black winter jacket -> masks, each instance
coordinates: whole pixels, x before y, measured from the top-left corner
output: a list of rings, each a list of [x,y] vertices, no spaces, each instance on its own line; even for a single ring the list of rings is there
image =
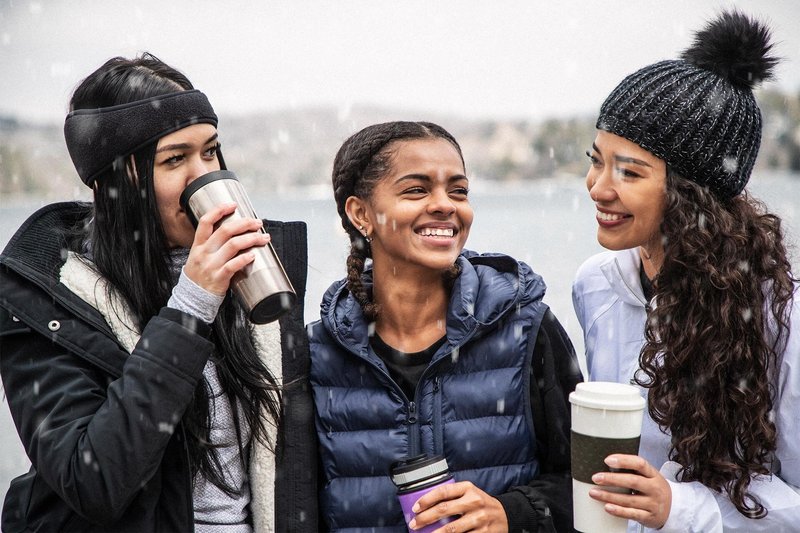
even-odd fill
[[[25,222],[0,256],[0,370],[7,400],[19,434],[32,465],[29,472],[13,480],[4,501],[2,531],[193,531],[192,482],[181,419],[213,348],[207,326],[178,311],[166,307],[144,327],[140,340],[131,354],[121,346],[100,313],[57,281],[67,247],[66,234],[90,214],[91,204],[63,203],[44,207]],[[275,490],[275,522],[277,531],[316,531],[316,438],[313,428],[313,409],[307,383],[308,349],[303,323],[303,301],[306,277],[306,224],[268,222],[266,228],[297,292],[298,304],[280,320],[283,372],[283,417],[278,440]]]

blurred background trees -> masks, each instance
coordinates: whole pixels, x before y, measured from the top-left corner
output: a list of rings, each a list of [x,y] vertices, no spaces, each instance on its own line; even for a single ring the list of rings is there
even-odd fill
[[[586,151],[594,138],[594,116],[554,118],[542,121],[507,121],[473,120],[367,107],[354,107],[346,109],[320,108],[291,110],[242,116],[222,116],[219,128],[226,162],[254,192],[278,191],[309,186],[327,187],[335,152],[347,136],[365,125],[390,120],[427,120],[439,123],[453,133],[462,145],[469,174],[486,180],[521,181],[563,175],[583,178],[587,167]],[[14,117],[0,115],[0,200],[18,196],[40,196],[46,199],[88,197],[88,191],[76,176],[64,144],[61,124],[31,124]],[[800,180],[800,93],[788,94],[774,90],[762,90],[758,97],[764,120],[763,144],[755,172],[777,170],[797,173]]]

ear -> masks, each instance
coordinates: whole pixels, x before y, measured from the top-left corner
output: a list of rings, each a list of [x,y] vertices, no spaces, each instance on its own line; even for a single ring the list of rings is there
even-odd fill
[[[347,198],[345,206],[345,211],[352,225],[361,232],[369,234],[372,226],[372,222],[370,219],[367,203],[361,198],[355,196],[351,196]]]

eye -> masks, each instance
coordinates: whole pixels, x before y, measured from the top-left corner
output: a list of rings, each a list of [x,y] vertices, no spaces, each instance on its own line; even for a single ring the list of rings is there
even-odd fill
[[[182,154],[175,154],[177,155],[173,155],[162,161],[162,164],[169,165],[175,165],[179,163],[184,159],[184,155]]]
[[[212,146],[206,150],[204,151],[203,156],[207,158],[212,159],[216,157],[218,151],[221,146],[221,143],[217,143]]]
[[[615,167],[615,173],[619,175],[623,178],[627,178],[632,179],[641,177],[640,174],[627,168],[623,167]]]
[[[597,166],[600,165],[600,160],[589,151],[588,150],[585,152],[590,161],[593,166]]]
[[[427,192],[425,188],[421,186],[413,186],[407,188],[403,190],[402,194],[415,195],[421,195],[426,193]]]
[[[467,197],[469,193],[469,189],[466,187],[455,187],[450,191],[450,195],[453,196],[466,198]]]

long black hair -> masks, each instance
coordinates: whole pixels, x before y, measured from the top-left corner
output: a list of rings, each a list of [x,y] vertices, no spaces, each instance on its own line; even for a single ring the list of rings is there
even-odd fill
[[[96,268],[126,301],[140,331],[167,303],[174,283],[170,267],[169,250],[157,207],[153,181],[156,142],[125,158],[118,159],[111,169],[95,181],[93,218],[85,230],[86,247]],[[254,342],[252,327],[239,304],[229,291],[213,324],[212,338],[216,347],[214,359],[221,386],[231,403],[240,451],[246,448],[238,422],[241,416],[251,429],[251,439],[257,439],[274,449],[268,437],[267,425],[278,425],[280,414],[279,384],[261,360]],[[74,92],[70,104],[71,110],[107,107],[194,88],[186,76],[149,53],[133,59],[112,58],[81,82]],[[209,386],[203,378],[196,389],[194,398],[183,416],[183,424],[187,431],[189,455],[194,470],[231,495],[236,489],[226,482],[223,470],[210,438]]]

